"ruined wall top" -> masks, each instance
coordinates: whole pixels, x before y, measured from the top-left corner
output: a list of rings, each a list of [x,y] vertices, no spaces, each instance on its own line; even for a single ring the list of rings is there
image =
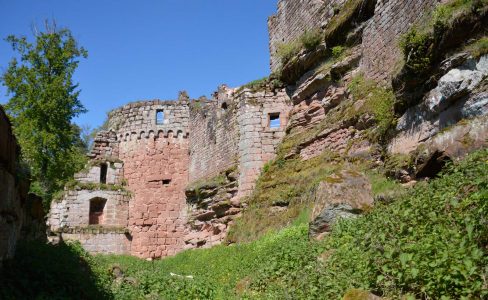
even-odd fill
[[[345,2],[345,0],[278,0],[278,6],[277,13],[268,19],[269,42],[270,54],[270,62],[271,72],[275,71],[279,68],[281,63],[277,55],[278,46],[281,44],[286,44],[296,40],[306,31],[323,28],[331,18]]]
[[[115,131],[119,138],[135,135],[139,138],[148,137],[152,134],[155,135],[163,135],[168,136],[168,134],[176,136],[185,137],[189,135],[188,127],[189,111],[189,100],[183,97],[176,101],[158,100],[133,102],[109,112],[109,116],[108,125],[109,129]]]

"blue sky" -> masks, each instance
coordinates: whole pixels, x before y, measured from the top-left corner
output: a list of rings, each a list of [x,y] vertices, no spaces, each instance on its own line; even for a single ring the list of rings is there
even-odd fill
[[[83,0],[0,0],[0,72],[4,72],[14,54],[10,46],[3,39],[10,34],[31,36],[31,28],[34,23],[41,27],[45,19],[55,19],[59,27],[68,27],[80,44],[89,51],[88,59],[82,60],[74,78],[80,85],[81,92],[80,99],[89,111],[74,120],[77,124],[97,126],[102,123],[107,111],[132,101],[151,99],[176,99],[179,90],[187,90],[190,97],[209,96],[222,82],[234,87],[269,75],[269,62],[267,18],[276,12],[276,0]],[[0,104],[9,100],[3,85],[0,89]]]

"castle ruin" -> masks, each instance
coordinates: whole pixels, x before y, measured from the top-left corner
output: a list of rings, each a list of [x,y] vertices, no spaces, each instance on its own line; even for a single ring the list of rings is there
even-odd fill
[[[148,258],[157,258],[173,255],[184,249],[212,246],[223,241],[228,227],[242,207],[240,199],[250,194],[263,165],[274,157],[275,149],[284,135],[291,104],[287,95],[283,90],[270,90],[254,92],[250,89],[232,89],[222,85],[211,100],[206,99],[190,100],[185,93],[181,93],[177,101],[144,101],[131,103],[109,112],[108,131],[99,132],[95,139],[89,162],[84,170],[75,175],[74,182],[66,186],[64,195],[52,203],[48,221],[51,232],[57,234],[64,240],[78,240],[89,252],[127,254]],[[231,169],[235,170],[231,190],[213,201],[205,201],[190,199],[188,187],[199,185]]]

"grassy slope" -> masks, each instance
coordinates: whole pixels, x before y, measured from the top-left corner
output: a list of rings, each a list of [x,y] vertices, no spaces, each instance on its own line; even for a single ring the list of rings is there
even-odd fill
[[[450,166],[441,177],[426,183],[421,183],[388,206],[379,205],[363,217],[340,222],[322,242],[309,241],[307,222],[298,222],[280,231],[269,232],[263,237],[253,242],[184,252],[174,257],[159,261],[150,262],[127,256],[89,256],[77,245],[59,246],[28,244],[21,247],[16,259],[4,266],[0,283],[0,299],[243,299],[340,299],[350,288],[362,288],[394,299],[406,295],[418,298],[437,299],[482,299],[488,297],[488,254],[488,149],[470,155],[461,162]],[[113,265],[121,266],[127,279],[121,283],[110,280],[110,271]],[[192,275],[193,279],[171,276],[170,272],[185,276]]]
[[[273,232],[254,242],[229,246],[220,246],[206,250],[189,251],[161,261],[149,262],[130,257],[110,256],[99,256],[95,258],[99,269],[108,269],[113,264],[119,264],[128,275],[138,280],[136,285],[123,284],[112,286],[116,299],[159,298],[168,299],[211,298],[215,299],[244,298],[282,299],[288,297],[303,299],[340,299],[349,288],[361,288],[394,298],[409,294],[417,298],[476,299],[487,297],[488,258],[487,254],[488,236],[488,149],[471,155],[465,160],[450,167],[439,179],[420,184],[394,203],[387,206],[378,206],[365,216],[357,219],[341,222],[323,242],[312,242],[308,240],[306,224],[295,224],[279,232]],[[171,272],[182,275],[192,275],[195,279],[186,279],[170,275]]]

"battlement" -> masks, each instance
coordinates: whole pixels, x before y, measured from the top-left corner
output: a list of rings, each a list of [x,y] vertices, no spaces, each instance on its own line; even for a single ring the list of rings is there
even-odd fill
[[[109,113],[109,119],[108,123],[109,129],[117,133],[118,140],[123,142],[152,137],[158,138],[179,137],[184,138],[188,137],[189,101],[181,99],[177,101],[161,100],[141,101],[130,103],[114,110]]]

